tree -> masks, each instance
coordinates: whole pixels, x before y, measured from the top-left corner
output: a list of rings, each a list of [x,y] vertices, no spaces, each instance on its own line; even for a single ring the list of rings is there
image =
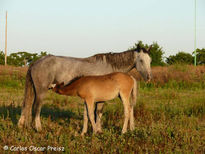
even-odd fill
[[[31,54],[32,53],[22,52],[19,52],[15,53],[10,54],[9,58],[8,56],[8,64],[10,65],[21,66],[29,64],[35,59],[37,58],[37,53]]]
[[[154,66],[161,66],[165,65],[164,61],[163,60],[163,56],[164,52],[162,51],[162,47],[159,46],[157,42],[153,42],[152,47],[150,53],[150,57],[152,58],[152,62],[151,65]],[[138,48],[137,47],[139,43],[140,46],[141,47],[147,48],[151,45],[145,44],[144,45],[142,41],[138,41],[138,43],[134,43],[136,44],[130,49]]]
[[[170,65],[175,64],[193,64],[194,60],[194,58],[191,54],[183,52],[180,52],[175,55],[171,55],[166,59],[166,63]]]
[[[201,48],[203,49],[196,49],[197,57],[197,62],[198,66],[200,64],[205,64],[205,48]]]
[[[8,60],[8,64],[11,65],[18,66],[22,66],[29,65],[40,58],[48,54],[46,53],[48,52],[41,52],[40,54],[34,53],[22,52],[18,52],[16,53],[11,53],[7,58]],[[4,64],[4,53],[2,52],[0,52],[0,64]]]
[[[0,51],[0,65],[4,65],[5,63],[5,55],[3,51]]]

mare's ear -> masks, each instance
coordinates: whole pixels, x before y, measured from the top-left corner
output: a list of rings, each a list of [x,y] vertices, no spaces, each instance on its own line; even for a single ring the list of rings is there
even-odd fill
[[[138,42],[137,49],[136,48],[137,52],[140,52],[141,47],[140,46]]]
[[[152,45],[150,45],[150,46],[147,50],[150,54],[151,48],[152,50]]]

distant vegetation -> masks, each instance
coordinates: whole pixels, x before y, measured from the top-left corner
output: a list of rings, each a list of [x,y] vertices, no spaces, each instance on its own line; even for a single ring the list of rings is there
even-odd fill
[[[152,66],[161,66],[177,64],[193,64],[194,62],[194,51],[193,54],[188,53],[181,51],[179,52],[175,55],[171,55],[168,57],[164,57],[164,53],[163,49],[157,42],[153,42],[151,45],[152,45],[151,54],[152,62]],[[198,49],[196,50],[197,56],[197,65],[205,64],[205,48],[201,48],[203,49]],[[142,41],[138,41],[138,43],[134,43],[136,44],[131,48],[136,48],[138,44],[142,47],[148,48],[150,45],[146,44],[145,43],[144,45]]]
[[[193,54],[192,54],[181,51],[179,52],[175,55],[171,55],[168,57],[164,57],[164,53],[163,48],[156,42],[151,43],[153,44],[147,45],[149,44],[143,44],[142,40],[137,42],[139,43],[135,43],[133,47],[131,47],[131,49],[136,48],[138,44],[142,47],[148,48],[151,45],[152,45],[151,54],[152,62],[152,66],[161,66],[177,64],[193,64],[194,62],[194,51]],[[29,65],[33,62],[42,57],[48,54],[47,52],[41,52],[40,54],[36,53],[32,53],[26,52],[25,51],[23,52],[12,53],[8,56],[7,60],[8,65],[16,66],[20,66]],[[205,48],[201,48],[203,49],[198,49],[196,50],[197,54],[197,65],[200,65],[205,64]],[[0,51],[0,65],[3,65],[4,63],[4,52],[2,51]]]
[[[172,55],[167,58],[166,60],[167,64],[171,65],[174,64],[178,63],[189,64],[193,64],[194,62],[194,58],[191,54],[183,52],[180,52],[175,55]]]
[[[47,55],[47,52],[41,52],[40,54],[36,53],[20,52],[16,52],[18,53],[12,53],[8,56],[7,57],[7,63],[8,65],[17,66],[21,66],[30,65],[31,63],[44,56]],[[3,65],[4,63],[4,59],[5,53],[4,55],[3,51],[0,51],[0,64]]]

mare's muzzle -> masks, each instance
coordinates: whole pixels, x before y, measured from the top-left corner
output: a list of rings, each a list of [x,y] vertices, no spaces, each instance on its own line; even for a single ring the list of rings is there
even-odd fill
[[[152,77],[152,73],[148,73],[147,77],[146,82],[151,82]]]

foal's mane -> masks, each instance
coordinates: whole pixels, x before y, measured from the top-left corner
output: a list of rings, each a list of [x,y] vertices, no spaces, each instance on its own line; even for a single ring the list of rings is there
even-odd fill
[[[93,63],[91,62],[95,62],[100,61],[105,62],[111,65],[112,67],[117,68],[121,68],[129,66],[134,64],[134,52],[136,52],[136,49],[131,49],[133,50],[128,50],[123,52],[117,53],[103,53],[94,55],[90,57],[84,59],[84,60]]]
[[[71,80],[69,80],[71,81],[67,84],[63,86],[68,86],[72,84],[73,82],[78,80],[84,76],[78,76],[76,77]]]

